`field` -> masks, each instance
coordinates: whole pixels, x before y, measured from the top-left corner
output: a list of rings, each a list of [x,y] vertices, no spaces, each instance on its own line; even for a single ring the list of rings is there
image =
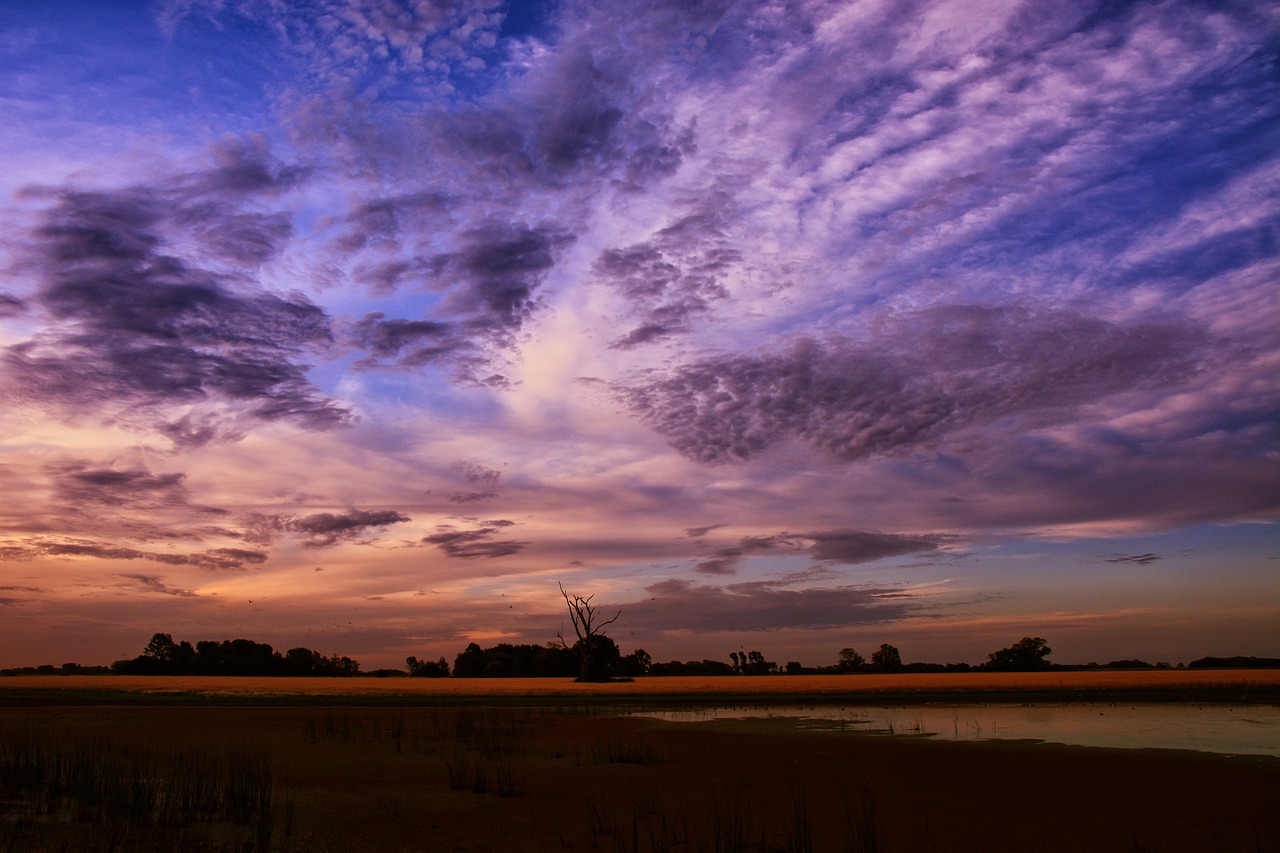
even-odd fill
[[[810,731],[780,717],[681,725],[621,714],[625,706],[750,697],[763,706],[808,697],[877,702],[886,696],[1043,695],[1145,695],[1237,694],[1275,703],[1277,678],[1273,672],[1161,672],[1135,673],[792,678],[644,679],[622,684],[580,685],[564,681],[318,679],[12,678],[0,682],[0,851],[50,850],[421,851],[1077,851],[1280,851],[1280,821],[1273,812],[1280,785],[1280,759],[1234,757],[1175,751],[1086,749],[1011,742],[947,742],[912,736]]]
[[[1217,696],[1272,700],[1280,698],[1280,670],[1157,670],[1123,671],[1102,670],[1028,673],[973,673],[817,676],[647,677],[628,682],[579,683],[566,679],[358,679],[104,676],[21,676],[0,679],[0,705],[31,691],[55,702],[61,693],[105,700],[114,695],[144,694],[152,698],[201,697],[211,699],[287,700],[308,697],[355,697],[371,701],[449,702],[474,700],[507,702],[667,700],[687,699],[698,701],[748,697],[767,702],[810,698],[833,700],[848,698],[882,702],[886,697],[922,698],[970,696],[1065,697],[1095,695],[1145,696],[1151,699]]]

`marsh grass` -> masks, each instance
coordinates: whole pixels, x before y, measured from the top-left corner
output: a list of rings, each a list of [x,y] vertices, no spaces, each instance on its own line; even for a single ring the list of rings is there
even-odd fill
[[[594,848],[610,850],[614,853],[657,853],[661,851],[696,851],[702,848],[686,814],[669,806],[666,797],[656,789],[635,790],[626,801],[609,805],[595,798],[589,800],[585,812],[587,829],[594,842]]]
[[[870,788],[864,788],[857,799],[846,799],[844,804],[845,834],[844,850],[848,853],[883,853],[886,849],[884,838],[884,826],[876,808],[874,795]]]
[[[518,715],[495,713],[490,710],[458,709],[453,716],[451,738],[446,719],[438,717],[435,722],[439,738],[447,740],[444,760],[451,787],[455,790],[469,789],[478,794],[487,793],[491,788],[501,797],[519,796],[522,788],[520,777],[516,770],[516,758],[525,754],[526,749],[524,724],[528,720]]]
[[[515,797],[523,791],[518,758],[526,753],[526,729],[532,717],[528,712],[461,707],[449,709],[432,708],[410,721],[401,710],[385,716],[378,712],[339,711],[327,710],[318,715],[310,715],[303,722],[303,740],[313,744],[325,742],[389,749],[398,755],[407,753],[440,757],[449,789],[484,794],[492,791],[501,797]]]
[[[785,842],[783,849],[787,853],[815,853],[814,831],[809,798],[803,788],[797,784],[793,784],[791,790],[791,810],[790,821],[784,826]]]
[[[839,850],[848,853],[885,853],[883,823],[869,789],[851,793],[845,798],[844,825],[824,834],[817,826],[816,817],[820,810],[802,782],[793,783],[788,800],[768,800],[767,794],[745,781],[713,792],[705,802],[673,802],[659,789],[639,789],[623,801],[593,797],[587,801],[585,813],[588,831],[595,840],[593,849],[624,853],[664,853],[671,850],[692,853],[813,853],[824,850]]]
[[[0,816],[8,837],[7,849],[92,849],[106,839],[110,849],[165,847],[180,840],[187,849],[224,849],[225,845],[269,850],[273,837],[286,845],[291,825],[291,804],[277,798],[271,766],[266,754],[250,748],[203,746],[166,748],[33,729],[9,733],[0,740]]]
[[[589,752],[591,762],[598,764],[608,763],[615,764],[651,764],[658,760],[658,753],[653,745],[645,741],[629,738],[614,737],[591,745]]]

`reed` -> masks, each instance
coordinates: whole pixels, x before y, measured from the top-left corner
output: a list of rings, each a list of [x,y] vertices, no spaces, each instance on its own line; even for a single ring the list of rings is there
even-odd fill
[[[243,827],[243,840],[264,851],[270,849],[277,822],[275,784],[267,755],[256,750],[208,745],[167,748],[33,729],[9,733],[0,740],[0,791],[11,832],[10,849],[95,849],[105,838],[115,848],[166,848],[175,837],[185,839],[189,849],[204,849],[214,842],[191,830],[224,826]]]
[[[592,745],[590,752],[592,762],[598,764],[608,763],[617,764],[649,764],[657,761],[657,752],[651,744],[640,740],[619,738],[612,738],[603,742]]]

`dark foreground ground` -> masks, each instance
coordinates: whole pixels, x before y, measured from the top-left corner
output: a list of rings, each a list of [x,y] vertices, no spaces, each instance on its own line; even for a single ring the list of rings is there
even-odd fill
[[[1280,759],[1163,751],[1102,750],[1009,742],[944,742],[909,736],[805,731],[782,719],[683,724],[609,715],[607,708],[246,706],[106,706],[0,707],[0,850],[591,851],[1280,851]]]

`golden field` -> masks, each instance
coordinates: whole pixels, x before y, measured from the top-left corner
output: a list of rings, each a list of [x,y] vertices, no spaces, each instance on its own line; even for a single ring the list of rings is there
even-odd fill
[[[643,677],[630,682],[580,683],[567,679],[254,678],[181,676],[19,676],[0,678],[0,703],[8,692],[133,692],[153,695],[176,694],[216,697],[382,697],[429,702],[456,698],[533,699],[660,699],[664,697],[751,697],[766,701],[800,697],[876,701],[877,696],[946,696],[950,694],[1004,694],[1142,692],[1157,697],[1162,693],[1231,692],[1274,695],[1280,688],[1280,670],[1158,670],[1124,671],[1103,670],[1029,673],[995,673],[989,672],[885,675],[808,676]]]

